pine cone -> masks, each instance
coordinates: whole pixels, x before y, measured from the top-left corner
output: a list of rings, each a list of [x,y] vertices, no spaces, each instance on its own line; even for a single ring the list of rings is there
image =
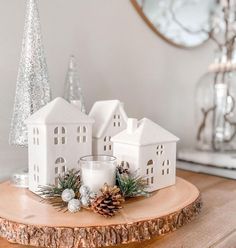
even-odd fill
[[[105,217],[111,217],[115,215],[122,207],[121,205],[124,200],[120,192],[120,189],[116,186],[113,187],[106,184],[105,183],[103,187],[101,190],[102,195],[96,197],[91,204],[91,208],[94,212],[104,216]]]

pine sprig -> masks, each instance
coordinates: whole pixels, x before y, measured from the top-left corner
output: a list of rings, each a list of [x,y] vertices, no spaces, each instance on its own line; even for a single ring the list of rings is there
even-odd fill
[[[119,187],[122,193],[124,198],[128,198],[142,196],[147,196],[149,195],[147,191],[148,186],[145,179],[143,177],[133,174],[120,174],[118,170],[116,175],[118,187]]]
[[[67,208],[67,203],[64,202],[61,197],[62,193],[65,189],[72,189],[75,193],[76,196],[79,197],[79,191],[81,184],[80,175],[80,171],[77,171],[73,169],[72,170],[68,170],[63,176],[59,176],[58,181],[58,185],[54,185],[40,186],[38,192],[41,197],[43,197],[42,201],[46,201],[47,202],[59,210],[66,210]]]

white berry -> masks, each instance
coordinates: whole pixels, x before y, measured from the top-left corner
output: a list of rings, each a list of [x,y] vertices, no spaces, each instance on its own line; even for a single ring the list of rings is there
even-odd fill
[[[79,200],[77,199],[73,199],[69,201],[68,206],[68,210],[72,213],[74,213],[80,210],[81,204]]]
[[[90,190],[88,186],[84,185],[82,185],[79,190],[80,194],[83,196],[87,196],[89,194]]]
[[[90,201],[88,197],[86,196],[82,196],[81,198],[81,202],[84,207],[88,207],[90,205]]]
[[[75,197],[75,194],[73,190],[71,189],[65,189],[62,193],[61,197],[64,202],[68,202]]]

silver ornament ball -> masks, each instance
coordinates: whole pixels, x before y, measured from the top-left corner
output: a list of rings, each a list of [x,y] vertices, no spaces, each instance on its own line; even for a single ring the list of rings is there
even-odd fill
[[[83,196],[87,196],[89,194],[90,190],[88,186],[84,185],[82,185],[79,190],[80,194]]]
[[[64,202],[68,202],[74,198],[75,196],[75,194],[73,190],[71,189],[65,189],[62,193],[61,197]]]
[[[68,209],[71,213],[75,213],[80,210],[81,206],[81,202],[77,199],[73,199],[69,201],[68,205]]]
[[[96,198],[97,194],[95,192],[91,192],[89,195],[90,199],[92,199]]]
[[[81,202],[84,207],[88,207],[90,204],[90,200],[88,196],[82,196],[81,198]]]

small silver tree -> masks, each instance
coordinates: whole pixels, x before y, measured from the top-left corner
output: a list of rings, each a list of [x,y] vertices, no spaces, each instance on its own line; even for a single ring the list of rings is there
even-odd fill
[[[64,93],[64,97],[68,102],[72,103],[77,104],[80,109],[83,113],[86,113],[86,110],[83,96],[82,91],[80,85],[79,77],[77,69],[77,63],[76,59],[74,55],[71,55],[70,57],[68,69],[66,77]]]

